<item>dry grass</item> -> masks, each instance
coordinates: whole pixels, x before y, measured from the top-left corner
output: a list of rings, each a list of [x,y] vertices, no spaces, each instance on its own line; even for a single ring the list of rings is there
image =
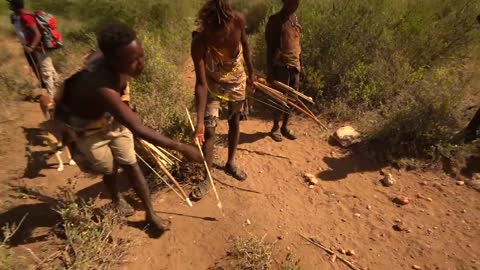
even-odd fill
[[[94,201],[84,202],[77,199],[73,192],[73,184],[61,190],[62,201],[55,210],[59,213],[62,219],[61,227],[63,236],[64,250],[59,257],[65,269],[111,269],[116,265],[126,262],[127,251],[131,247],[132,241],[124,238],[120,238],[116,233],[122,222],[122,218],[113,211],[108,211],[100,213],[96,210]]]
[[[272,263],[273,245],[265,241],[264,237],[260,238],[256,236],[250,236],[252,237],[245,238],[237,237],[231,240],[231,248],[228,252],[229,256],[234,259],[234,269],[245,270],[267,270],[272,269]]]

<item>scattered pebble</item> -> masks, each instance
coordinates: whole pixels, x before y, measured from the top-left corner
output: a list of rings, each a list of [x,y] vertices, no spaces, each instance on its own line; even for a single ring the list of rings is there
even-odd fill
[[[278,241],[279,240],[283,240],[283,236],[277,236]]]
[[[388,187],[393,186],[396,182],[396,181],[390,173],[386,175],[381,181],[384,186]]]
[[[419,183],[421,184],[419,185],[426,186],[428,185],[428,182],[426,181],[424,181]]]
[[[421,194],[417,194],[417,197],[421,199],[424,199],[430,202],[434,201],[429,197],[424,196]]]
[[[346,253],[347,256],[354,256],[355,255],[355,251],[353,250],[348,250]]]
[[[401,196],[403,195],[399,196],[398,196],[393,199],[393,202],[400,205],[405,205],[409,204],[409,198],[406,196]]]
[[[168,219],[171,219],[169,220],[173,219],[173,216],[169,216]]]
[[[467,213],[466,209],[464,209],[463,208],[462,213]]]
[[[312,185],[317,185],[319,183],[319,179],[313,174],[309,173],[305,173],[304,176],[309,182]]]
[[[291,249],[288,245],[286,249],[288,250],[286,251],[288,251],[292,250]]]
[[[395,219],[394,222],[397,223],[401,223],[402,222],[401,219]]]
[[[314,189],[316,187],[313,185],[309,185],[309,189]]]
[[[406,232],[410,232],[412,231],[408,228],[407,228],[405,224],[402,223],[396,224],[391,227],[396,231],[400,232],[404,231]]]
[[[360,218],[361,216],[361,214],[359,213],[355,213],[354,216]]]
[[[333,264],[336,260],[337,256],[334,254],[330,257],[330,260]]]
[[[251,221],[248,219],[247,218],[246,223],[247,225],[251,225]]]
[[[413,265],[412,268],[413,269],[418,270],[422,270],[422,268],[421,267],[417,265]]]
[[[340,248],[336,250],[338,251],[338,252],[342,254],[346,254],[346,251],[342,248]]]
[[[465,184],[465,182],[463,181],[458,181],[455,183],[459,186],[464,186]]]
[[[347,220],[342,218],[341,220],[342,222],[346,222]]]
[[[372,209],[372,206],[371,205],[367,205],[367,209],[370,210]]]

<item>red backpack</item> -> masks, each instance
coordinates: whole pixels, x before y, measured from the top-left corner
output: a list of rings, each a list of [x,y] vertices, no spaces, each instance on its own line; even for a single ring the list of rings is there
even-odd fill
[[[40,31],[42,36],[41,43],[43,48],[51,50],[56,49],[63,47],[62,41],[62,37],[60,33],[57,28],[57,22],[56,18],[52,15],[48,13],[41,11],[35,11],[32,15],[36,20]]]

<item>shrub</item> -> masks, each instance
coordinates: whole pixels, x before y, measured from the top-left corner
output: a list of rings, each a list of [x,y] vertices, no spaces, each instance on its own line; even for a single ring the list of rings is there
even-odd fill
[[[191,106],[193,98],[193,89],[188,89],[183,85],[178,67],[168,62],[165,58],[163,53],[163,49],[158,42],[158,37],[147,32],[143,32],[140,36],[143,42],[147,57],[146,66],[143,75],[132,83],[132,100],[137,109],[140,116],[146,125],[157,130],[163,130],[170,135],[180,138],[190,129],[187,119],[185,108]]]

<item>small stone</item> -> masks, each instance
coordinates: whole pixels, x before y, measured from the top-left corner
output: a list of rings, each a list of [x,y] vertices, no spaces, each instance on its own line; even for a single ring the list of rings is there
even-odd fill
[[[353,250],[348,250],[346,253],[347,256],[354,256],[355,255],[355,251]]]
[[[330,260],[333,264],[336,260],[337,256],[334,254],[330,257]]]
[[[458,181],[455,183],[459,186],[464,186],[465,184],[465,182],[463,181]]]
[[[396,182],[396,181],[390,173],[388,174],[383,178],[381,182],[382,182],[383,185],[387,187],[393,186]]]
[[[394,222],[397,223],[401,223],[402,222],[401,219],[395,219]]]
[[[311,185],[317,185],[319,183],[319,179],[314,175],[310,173],[305,173],[304,176],[306,179],[307,180],[308,180]]]
[[[426,201],[432,202],[433,200],[432,199],[421,194],[417,194],[417,197],[421,199],[428,200]]]
[[[405,205],[409,204],[409,198],[406,196],[398,196],[393,199],[394,204],[395,203],[401,205]]]
[[[407,232],[411,232],[411,230],[404,225],[406,224],[400,223],[398,224],[396,224],[391,227],[396,231],[400,232],[404,231]]]
[[[285,210],[281,209],[280,208],[280,212],[283,212]]]
[[[283,240],[283,236],[277,236],[278,241],[279,240]]]
[[[367,209],[370,210],[372,209],[372,206],[371,205],[367,205]]]
[[[168,219],[171,219],[169,220],[173,219],[173,216],[169,216]]]
[[[332,136],[341,146],[345,148],[362,141],[360,133],[356,131],[353,127],[349,126],[346,126],[339,128]]]
[[[246,223],[247,225],[251,225],[251,221],[248,219],[247,218]]]
[[[346,254],[346,251],[342,248],[340,248],[336,250],[338,251],[338,252],[342,254]]]
[[[418,270],[422,270],[422,268],[421,267],[417,265],[413,265],[412,268],[413,269]]]
[[[435,230],[438,230],[438,227],[436,226],[432,228]]]
[[[291,249],[288,245],[286,249],[288,250],[286,251],[288,251],[292,250]]]
[[[341,220],[342,222],[346,222],[347,220],[343,218]]]
[[[426,186],[428,185],[428,182],[426,181],[424,181],[419,183],[421,184],[419,185]]]
[[[354,216],[360,218],[361,216],[361,214],[359,213],[355,213]]]
[[[309,189],[314,189],[316,187],[313,185],[309,185]]]
[[[463,208],[462,213],[467,213],[466,209],[464,209]]]

